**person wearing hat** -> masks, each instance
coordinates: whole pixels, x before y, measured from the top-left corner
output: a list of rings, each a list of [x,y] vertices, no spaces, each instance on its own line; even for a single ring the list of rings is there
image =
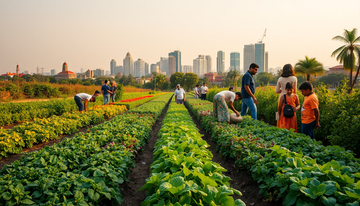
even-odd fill
[[[180,84],[177,84],[176,88],[178,88],[175,91],[174,96],[175,94],[175,100],[177,104],[184,104],[185,98],[185,90],[184,92],[183,88],[180,87]]]
[[[80,113],[82,113],[83,110],[87,111],[87,104],[90,100],[90,102],[95,102],[97,97],[100,95],[100,91],[96,90],[93,95],[90,95],[86,93],[80,93],[75,95],[74,99],[76,103],[79,108]],[[84,101],[84,105],[83,103]]]

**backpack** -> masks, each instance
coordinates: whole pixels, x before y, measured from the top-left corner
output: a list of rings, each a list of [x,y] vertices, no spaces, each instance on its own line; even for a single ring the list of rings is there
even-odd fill
[[[284,98],[285,104],[283,112],[284,117],[290,118],[294,116],[294,111],[292,106],[287,104],[286,100],[286,96],[284,93]]]

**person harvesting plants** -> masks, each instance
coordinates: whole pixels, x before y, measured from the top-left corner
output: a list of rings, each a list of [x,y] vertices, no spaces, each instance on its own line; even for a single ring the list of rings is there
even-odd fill
[[[79,111],[82,113],[83,110],[87,111],[87,104],[90,100],[90,102],[95,102],[97,97],[100,95],[100,91],[96,90],[93,95],[90,95],[86,93],[80,93],[75,95],[74,99],[76,103],[79,108]],[[83,103],[84,101],[84,105]]]
[[[293,84],[289,82],[287,82],[285,88],[286,92],[284,95],[280,95],[278,107],[279,120],[277,122],[277,127],[286,129],[290,130],[291,128],[295,130],[295,132],[297,132],[297,128],[296,111],[300,109],[299,99],[297,95],[293,93],[294,89]],[[284,109],[286,110],[284,113]]]
[[[223,122],[225,121],[230,124],[230,115],[229,110],[227,104],[228,101],[231,111],[232,109],[238,118],[241,114],[234,108],[233,103],[235,101],[241,100],[242,96],[240,92],[235,93],[231,91],[221,91],[214,96],[213,103],[213,113],[214,117],[218,119],[219,122]]]

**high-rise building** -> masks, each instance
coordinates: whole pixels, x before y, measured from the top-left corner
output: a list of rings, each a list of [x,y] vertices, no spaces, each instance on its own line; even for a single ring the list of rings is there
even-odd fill
[[[51,72],[51,76],[54,76],[56,74],[56,70],[54,69],[52,69]]]
[[[205,56],[205,57],[207,61],[207,69],[205,73],[209,73],[212,72],[212,59],[210,55],[209,55]]]
[[[240,53],[238,52],[234,52],[230,53],[230,70],[234,70],[240,72],[238,73],[242,73],[240,69]]]
[[[173,51],[175,52],[170,52],[169,54],[169,58],[170,56],[174,56],[176,60],[175,67],[176,65],[176,72],[182,72],[181,69],[181,52],[178,50]]]
[[[112,75],[116,75],[115,76],[119,74],[119,73],[123,74],[124,73],[123,69],[124,71],[123,66],[119,66],[121,65],[117,66],[113,69],[114,74]]]
[[[265,52],[265,72],[269,72],[268,63],[268,52]]]
[[[17,65],[16,68],[16,75],[19,76],[20,74],[19,65]]]
[[[125,59],[123,60],[124,74],[125,76],[129,76],[130,74],[134,75],[134,63],[130,53],[128,52],[126,55]]]
[[[145,61],[139,58],[138,60],[134,62],[134,77],[140,77],[145,76]]]
[[[159,65],[155,64],[151,64],[150,69],[151,67],[151,73],[154,72],[155,72],[159,73],[160,72],[159,69]]]
[[[146,76],[151,74],[149,67],[149,64],[145,62],[145,74]]]
[[[24,71],[24,74],[29,74],[29,71]]]
[[[250,64],[255,62],[255,46],[252,44],[248,45],[244,45],[244,60],[243,58],[244,64],[243,71],[245,74],[248,70],[250,66]]]
[[[94,76],[94,72],[95,71],[91,70],[88,69],[85,73],[85,78],[93,78]]]
[[[168,58],[162,57],[160,59],[160,68],[159,68],[161,72],[165,72],[167,74],[169,73],[168,62]]]
[[[193,73],[193,66],[189,65],[183,65],[182,67],[182,71],[185,73]]]
[[[83,73],[83,68],[81,68],[81,73]]]
[[[110,63],[110,71],[111,75],[117,75],[116,71],[115,71],[117,64],[116,66],[116,62],[113,58]]]
[[[94,76],[98,77],[102,76],[105,76],[104,70],[101,68],[97,68],[99,69],[94,70]]]
[[[265,44],[263,43],[256,43],[255,46],[255,63],[259,65],[259,67],[258,72],[261,73],[259,72],[264,72],[265,70]]]
[[[217,73],[221,73],[225,72],[225,52],[221,51],[218,51],[217,54]]]
[[[105,70],[105,76],[106,76],[110,75],[110,71],[109,70]]]
[[[205,73],[207,72],[207,60],[206,60],[204,55],[199,55],[198,58],[194,59],[193,62],[193,72],[199,76],[199,78],[203,78]]]
[[[176,58],[173,56],[169,56],[168,60],[168,64],[169,72],[168,76],[170,76],[176,72]]]

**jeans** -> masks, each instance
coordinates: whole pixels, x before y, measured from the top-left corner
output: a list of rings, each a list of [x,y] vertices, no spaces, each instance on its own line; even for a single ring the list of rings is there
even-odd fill
[[[184,104],[184,99],[176,99],[176,103],[179,104]]]
[[[251,112],[251,117],[256,120],[257,118],[257,108],[252,98],[243,98],[242,101],[242,105],[241,116],[245,116],[247,114],[248,110],[249,108]]]
[[[79,98],[81,97],[75,96],[74,99],[76,103],[79,108],[79,110],[80,112],[84,110],[84,106],[81,99]]]
[[[105,94],[107,95],[103,95],[104,101],[104,105],[108,104],[110,99],[110,94]]]
[[[306,135],[311,137],[311,139],[315,139],[314,136],[314,129],[316,125],[316,121],[314,121],[308,124],[303,124],[302,122],[301,127],[301,133],[305,134]]]
[[[206,100],[206,94],[201,94],[201,98],[200,96],[201,100]]]
[[[112,102],[115,102],[115,95],[117,94],[112,94],[110,95]]]

